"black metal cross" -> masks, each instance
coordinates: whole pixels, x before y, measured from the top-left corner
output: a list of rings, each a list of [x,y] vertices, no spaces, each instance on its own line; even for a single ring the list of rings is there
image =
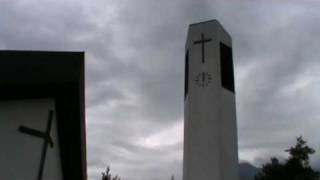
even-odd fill
[[[195,43],[193,44],[201,44],[202,56],[202,62],[204,65],[205,61],[205,43],[210,42],[212,39],[211,38],[205,39],[205,36],[202,32],[201,35],[201,39],[193,42]]]
[[[37,130],[22,126],[20,126],[18,130],[23,133],[40,138],[43,138],[44,140],[40,162],[40,166],[38,174],[37,180],[42,180],[42,177],[45,163],[45,159],[48,146],[49,144],[51,148],[55,145],[54,144],[50,135],[51,125],[52,127],[53,115],[53,110],[50,110],[49,113],[48,121],[47,123],[46,130],[47,131],[43,132]]]

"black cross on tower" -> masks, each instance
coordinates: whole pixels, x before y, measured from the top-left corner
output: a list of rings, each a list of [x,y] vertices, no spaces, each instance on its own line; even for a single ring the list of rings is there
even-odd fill
[[[202,32],[201,35],[201,39],[193,42],[195,43],[193,44],[201,44],[202,56],[202,62],[204,65],[205,61],[205,43],[210,42],[212,39],[211,38],[205,39],[205,36]]]
[[[53,114],[53,110],[50,110],[49,113],[48,121],[47,123],[46,130],[47,131],[43,132],[37,130],[22,126],[19,127],[19,131],[26,134],[40,138],[43,138],[44,140],[41,157],[40,162],[40,166],[38,174],[37,180],[42,180],[42,177],[45,163],[45,159],[48,146],[49,144],[51,148],[55,145],[54,144],[50,135],[51,125],[52,127]]]

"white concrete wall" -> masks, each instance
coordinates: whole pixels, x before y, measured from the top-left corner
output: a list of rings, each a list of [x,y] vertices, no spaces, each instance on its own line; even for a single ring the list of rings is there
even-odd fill
[[[235,95],[221,86],[220,61],[220,41],[232,48],[231,38],[217,21],[211,21],[202,23],[190,25],[185,49],[189,51],[189,87],[188,94],[185,100],[185,121],[184,144],[184,157],[183,180],[238,180],[238,159],[237,136],[236,118]],[[210,84],[205,88],[197,86],[195,82],[196,76],[202,72],[207,72],[211,74],[212,80]],[[201,33],[205,33],[205,38],[211,38],[212,41],[205,44],[205,65],[201,61],[201,45],[192,43],[201,38]]]
[[[18,129],[21,125],[45,132],[48,119],[49,109],[54,110],[54,100],[50,99],[44,99],[40,100],[31,100],[9,101],[0,101],[0,141],[1,145],[0,154],[0,180],[36,180],[38,174],[40,163],[40,159],[44,140],[40,138],[35,137],[19,132]],[[57,127],[55,117],[55,113],[51,129],[51,134],[54,144],[54,148],[48,147],[47,152],[45,166],[42,180],[62,180],[61,161],[60,162],[59,144],[57,134]]]

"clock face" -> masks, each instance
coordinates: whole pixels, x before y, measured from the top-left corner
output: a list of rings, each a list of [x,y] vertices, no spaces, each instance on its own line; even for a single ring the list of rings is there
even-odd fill
[[[0,179],[25,180],[62,180],[62,173],[59,149],[59,143],[57,133],[57,127],[55,115],[55,104],[53,99],[40,99],[36,100],[0,101],[0,140],[1,144],[0,157],[0,169],[1,167]]]
[[[196,85],[203,88],[208,87],[208,86],[211,82],[212,81],[212,77],[210,73],[206,72],[202,72],[200,73],[196,76],[195,81]]]

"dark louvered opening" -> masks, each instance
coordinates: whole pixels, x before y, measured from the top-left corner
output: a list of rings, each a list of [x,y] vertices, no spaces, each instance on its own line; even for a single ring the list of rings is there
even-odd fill
[[[233,64],[232,53],[232,49],[226,45],[222,43],[220,43],[220,55],[221,81],[222,87],[234,93],[235,92],[234,87],[234,75]]]

